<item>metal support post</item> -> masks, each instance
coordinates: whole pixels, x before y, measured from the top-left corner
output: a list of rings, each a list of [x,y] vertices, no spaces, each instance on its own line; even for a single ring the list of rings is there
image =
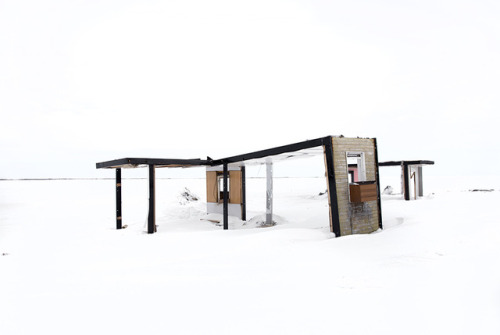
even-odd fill
[[[149,165],[149,204],[148,227],[148,234],[152,234],[152,233],[156,232],[155,207],[155,166],[153,165]]]
[[[378,217],[379,223],[379,228],[383,229],[382,218],[381,200],[380,183],[379,165],[378,158],[378,150],[377,141],[375,137],[374,140],[374,150],[375,156],[376,174],[377,194]]]
[[[116,171],[116,185],[115,183],[116,189],[116,229],[122,229],[122,211],[121,180],[121,168],[117,168]]]
[[[410,193],[409,178],[410,180],[409,173],[409,168],[408,164],[404,163],[403,162],[402,168],[403,166],[403,173],[404,191],[404,199],[408,201],[410,200]]]
[[[228,202],[229,198],[228,185],[228,167],[227,163],[224,163],[223,166],[223,228],[224,230],[228,230]]]
[[[266,194],[266,225],[272,225],[273,223],[273,218],[272,220],[273,214],[273,165],[271,161],[267,161],[266,164],[266,179],[267,183]]]
[[[421,197],[423,197],[424,193],[423,192],[423,170],[422,166],[418,166],[417,174],[418,178],[418,195]]]
[[[245,166],[243,166],[241,167],[242,185],[242,202],[241,209],[242,213],[241,217],[243,221],[246,221],[246,171]]]

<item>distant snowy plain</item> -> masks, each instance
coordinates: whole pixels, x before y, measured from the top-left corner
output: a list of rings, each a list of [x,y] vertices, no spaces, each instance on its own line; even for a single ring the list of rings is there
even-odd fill
[[[328,208],[324,178],[275,178],[274,211],[278,225],[260,229],[258,223],[265,211],[265,179],[248,179],[248,223],[232,218],[228,232],[209,220],[217,217],[205,215],[205,179],[158,179],[157,184],[157,234],[145,234],[148,205],[147,179],[123,179],[123,223],[129,226],[118,232],[115,228],[114,180],[0,181],[0,334],[363,334],[500,334],[500,221],[498,214],[500,182],[486,178],[427,178],[424,185],[426,196],[417,201],[404,202],[399,195],[384,195],[382,203],[384,229],[368,235],[357,235],[335,238],[329,231]],[[188,201],[180,195],[186,187],[199,197],[199,201]],[[400,182],[396,178],[389,183],[383,181],[381,187],[391,184],[397,192]],[[469,192],[476,188],[495,189],[490,192]]]

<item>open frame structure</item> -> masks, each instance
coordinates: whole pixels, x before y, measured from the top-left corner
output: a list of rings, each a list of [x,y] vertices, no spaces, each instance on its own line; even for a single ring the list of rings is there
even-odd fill
[[[434,161],[426,160],[412,160],[410,161],[394,161],[380,162],[379,166],[401,166],[401,192],[407,201],[411,200],[411,192],[413,188],[414,200],[424,195],[423,190],[423,165],[434,165]],[[411,180],[413,180],[413,184],[412,186]]]
[[[377,143],[375,138],[348,138],[341,136],[328,136],[319,138],[225,158],[219,159],[166,159],[144,158],[125,158],[97,163],[96,168],[116,169],[116,229],[122,229],[121,200],[121,168],[147,167],[149,171],[149,200],[148,233],[156,233],[155,214],[155,169],[174,167],[207,167],[207,211],[216,211],[219,207],[223,215],[223,228],[227,230],[229,214],[239,216],[242,220],[246,220],[245,164],[267,164],[266,221],[272,220],[272,163],[284,159],[321,153],[324,157],[329,207],[330,230],[336,237],[359,233],[370,233],[382,227],[382,221]],[[349,161],[354,161],[358,171],[356,179],[349,179]],[[240,209],[231,213],[231,207]]]

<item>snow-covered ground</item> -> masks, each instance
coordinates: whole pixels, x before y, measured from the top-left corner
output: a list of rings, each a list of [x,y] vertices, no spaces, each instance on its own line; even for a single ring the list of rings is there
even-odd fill
[[[205,211],[205,179],[161,179],[157,181],[157,235],[144,234],[147,215],[147,180],[123,179],[123,222],[129,228],[118,231],[114,229],[114,180],[0,181],[0,334],[350,334],[500,334],[500,221],[498,217],[500,186],[499,179],[427,178],[424,185],[426,196],[418,201],[404,202],[399,195],[384,195],[382,203],[384,230],[371,234],[334,238],[329,231],[327,198],[318,194],[325,191],[326,184],[323,178],[278,178],[274,180],[276,227],[259,228],[257,223],[265,211],[265,179],[248,179],[248,223],[231,219],[229,232],[208,220]],[[200,201],[188,201],[180,195],[186,187],[200,197]],[[476,188],[494,188],[493,192],[469,192]],[[399,192],[397,178],[390,184]]]

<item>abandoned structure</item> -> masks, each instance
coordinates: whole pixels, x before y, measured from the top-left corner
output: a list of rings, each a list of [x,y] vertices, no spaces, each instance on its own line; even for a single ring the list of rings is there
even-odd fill
[[[143,158],[126,158],[97,163],[96,168],[116,169],[116,229],[122,229],[121,204],[121,169],[147,166],[149,170],[149,200],[148,233],[156,232],[155,215],[155,169],[171,167],[206,167],[207,213],[221,213],[223,217],[223,228],[228,230],[228,215],[234,216],[246,221],[246,205],[245,166],[249,164],[265,164],[267,173],[266,210],[266,222],[272,222],[273,186],[272,182],[273,162],[294,157],[322,154],[324,158],[329,207],[330,229],[336,237],[354,234],[373,232],[382,227],[382,221],[377,143],[375,138],[348,138],[341,136],[329,136],[221,159],[165,159]]]
[[[415,200],[419,197],[423,197],[423,165],[434,165],[434,161],[426,160],[416,160],[412,161],[394,161],[380,162],[379,166],[401,166],[401,192],[404,196],[404,199],[408,201],[412,199],[411,194],[413,194],[413,199]]]

